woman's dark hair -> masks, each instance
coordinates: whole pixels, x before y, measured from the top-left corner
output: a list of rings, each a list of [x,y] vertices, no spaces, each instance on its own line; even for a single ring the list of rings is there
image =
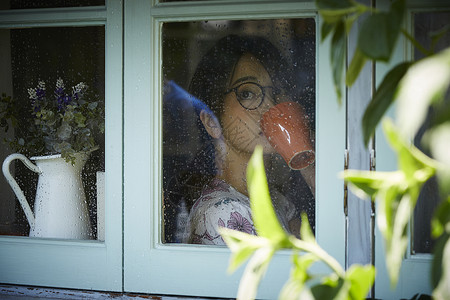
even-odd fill
[[[268,72],[274,85],[289,92],[289,84],[293,78],[291,69],[289,65],[275,46],[265,39],[261,37],[251,36],[246,36],[228,35],[220,40],[203,56],[193,76],[189,89],[190,93],[202,101],[215,113],[216,117],[220,119],[223,108],[223,104],[224,93],[228,88],[230,77],[239,59],[246,53],[251,54],[256,57]]]
[[[241,57],[245,54],[252,54],[266,69],[274,85],[289,92],[289,82],[293,82],[292,70],[277,48],[263,37],[228,35],[221,39],[204,55],[199,63],[191,81],[189,92],[212,111],[216,117],[220,120],[223,111],[224,101],[224,94],[228,87],[229,82],[235,67]],[[210,178],[216,174],[215,163],[215,152],[211,137],[206,131],[199,117],[197,123],[203,147],[198,152],[191,164],[190,170],[196,170],[197,173]]]

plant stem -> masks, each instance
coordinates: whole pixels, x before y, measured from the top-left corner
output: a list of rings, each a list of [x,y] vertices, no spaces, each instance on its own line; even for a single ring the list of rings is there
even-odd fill
[[[299,250],[307,252],[313,254],[326,264],[341,278],[345,278],[345,272],[341,265],[338,262],[338,261],[331,256],[325,251],[316,243],[307,242],[293,237],[289,239],[293,246]]]
[[[431,51],[425,48],[410,34],[404,29],[401,30],[401,31],[404,36],[418,49],[424,56],[428,56],[433,55],[433,51]]]

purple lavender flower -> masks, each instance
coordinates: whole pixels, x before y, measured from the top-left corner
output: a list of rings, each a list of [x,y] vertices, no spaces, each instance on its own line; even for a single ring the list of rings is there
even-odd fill
[[[33,88],[28,89],[29,97],[31,100],[31,104],[34,112],[36,113],[40,111],[41,107],[41,103],[43,100],[45,96],[45,90],[46,90],[45,86],[45,82],[41,81],[39,81],[37,87],[33,89]]]
[[[245,218],[238,212],[232,212],[230,215],[230,220],[227,221],[227,227],[230,229],[236,230],[250,234],[252,234],[253,230],[253,227],[249,220]]]
[[[36,91],[37,99],[40,100],[45,97],[45,89],[43,89],[37,88]]]
[[[88,86],[83,82],[81,82],[76,85],[77,86],[72,87],[72,93],[73,97],[75,100],[79,100],[79,99],[87,89]]]
[[[55,94],[55,95],[57,99],[58,111],[64,111],[66,106],[70,104],[72,102],[72,98],[71,96],[64,93],[65,87],[63,80],[60,78],[58,78],[56,83]]]

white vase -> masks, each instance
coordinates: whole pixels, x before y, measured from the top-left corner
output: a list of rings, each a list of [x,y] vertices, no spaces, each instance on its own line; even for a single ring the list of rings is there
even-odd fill
[[[79,153],[75,154],[75,163],[66,162],[60,155],[56,155],[33,157],[29,159],[35,161],[36,166],[27,158],[21,154],[16,153],[8,156],[3,163],[2,170],[4,175],[17,197],[24,211],[30,226],[30,237],[58,238],[67,239],[92,239],[92,232],[84,189],[82,183],[81,172],[88,158],[89,153]],[[31,170],[39,174],[34,207],[34,213],[31,209],[22,191],[16,181],[11,174],[9,168],[11,162],[16,159],[20,160]]]

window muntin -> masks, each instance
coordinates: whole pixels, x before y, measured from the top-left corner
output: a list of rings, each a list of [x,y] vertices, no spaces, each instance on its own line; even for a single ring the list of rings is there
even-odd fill
[[[163,59],[162,72],[164,80],[163,99],[163,214],[164,223],[162,237],[164,243],[192,242],[184,228],[190,209],[206,185],[218,174],[214,156],[217,152],[203,129],[200,119],[200,113],[204,103],[198,99],[192,100],[188,94],[190,90],[190,82],[203,55],[220,39],[231,34],[244,35],[257,35],[268,40],[277,47],[293,70],[293,77],[288,79],[292,94],[292,98],[302,105],[309,122],[310,135],[313,145],[315,137],[315,19],[306,18],[299,19],[258,20],[246,21],[211,21],[164,23],[162,29],[162,45]],[[289,168],[279,155],[273,154],[271,158],[271,166],[267,170],[270,186],[274,188],[272,195],[277,194],[276,189],[293,201],[289,202],[297,212],[307,212],[313,227],[315,219],[315,202],[310,190],[300,171],[294,171]],[[232,226],[233,222],[246,221],[240,218],[233,218],[227,221]],[[313,182],[314,175],[308,174]]]
[[[29,126],[35,122],[33,115],[28,113],[32,110],[28,89],[35,88],[40,80],[45,81],[47,99],[56,102],[54,95],[55,87],[58,78],[63,79],[65,86],[65,93],[71,95],[72,87],[83,81],[88,87],[85,100],[93,102],[95,97],[104,112],[105,78],[105,26],[90,26],[88,27],[46,27],[22,29],[0,29],[0,37],[4,46],[2,50],[2,79],[0,83],[1,92],[11,96],[15,105],[22,107],[20,116],[19,125],[15,130],[10,130],[2,136],[12,140],[24,136],[28,131]],[[97,176],[102,176],[104,169],[104,135],[99,128],[95,128],[93,132],[100,149],[90,153],[89,158],[83,169],[82,178],[86,203],[80,206],[86,206],[89,219],[83,221],[86,228],[81,236],[87,239],[96,239],[99,235],[103,237],[103,222],[97,222],[97,204],[102,198],[97,199]],[[0,226],[2,235],[16,235],[27,236],[30,232],[30,226],[23,211],[2,174],[0,181],[2,185],[0,200],[2,211],[0,215]],[[30,171],[20,161],[16,161],[11,168],[17,181],[23,190],[32,210],[34,205],[38,175]],[[1,160],[14,151],[5,143],[1,144]],[[29,157],[38,153],[22,153]],[[97,227],[102,227],[100,235]],[[87,217],[81,213],[82,218]],[[54,154],[48,152],[44,154]]]

